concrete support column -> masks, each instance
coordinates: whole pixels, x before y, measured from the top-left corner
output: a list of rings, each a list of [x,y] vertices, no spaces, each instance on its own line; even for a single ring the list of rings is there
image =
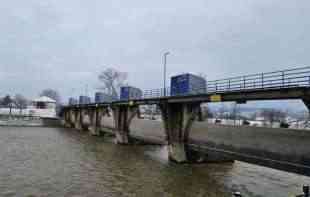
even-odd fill
[[[70,118],[70,109],[66,109],[64,112],[64,126],[68,128],[71,127]]]
[[[79,108],[78,107],[75,111],[75,117],[74,128],[78,130],[82,130],[81,119],[81,109]]]
[[[162,117],[167,137],[168,143],[169,159],[176,162],[180,163],[184,162],[193,161],[197,159],[191,153],[188,148],[188,144],[189,134],[192,125],[199,113],[200,103],[167,103],[159,105],[162,112]]]
[[[113,106],[112,109],[113,114],[114,118],[115,130],[115,135],[116,137],[115,142],[118,144],[128,144],[129,142],[129,130],[130,124],[132,120],[137,114],[139,109],[138,106],[120,105],[116,106]]]
[[[70,109],[69,112],[70,126],[72,128],[73,128],[76,120],[75,111],[75,109]]]
[[[82,130],[87,131],[89,131],[89,127],[91,123],[90,115],[90,111],[87,107],[87,109],[83,109],[82,107],[81,112],[81,124]]]
[[[302,100],[306,107],[307,107],[309,113],[310,115],[310,98],[303,98]]]
[[[90,111],[89,116],[90,114],[90,123],[89,130],[92,135],[100,135],[100,124],[99,119],[100,121],[99,111],[100,111],[98,107],[95,107],[88,111]]]
[[[103,118],[108,115],[108,108],[106,107],[100,107],[99,109],[98,107],[97,121],[97,125],[98,133],[103,134],[101,133],[102,129],[103,127],[104,129]]]
[[[201,122],[205,120],[204,119],[202,109],[200,106],[198,109],[198,115],[197,120]]]

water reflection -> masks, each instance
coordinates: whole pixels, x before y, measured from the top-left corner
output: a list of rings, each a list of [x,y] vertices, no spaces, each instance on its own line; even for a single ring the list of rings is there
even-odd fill
[[[73,130],[45,128],[8,128],[2,127],[0,131],[0,196],[25,196],[29,195],[58,197],[63,196],[88,196],[92,197],[101,196],[148,196],[152,197],[165,196],[172,197],[199,196],[231,196],[232,190],[239,190],[247,196],[288,196],[289,192],[299,192],[300,186],[304,183],[310,182],[309,178],[297,175],[239,162],[232,164],[179,165],[168,162],[166,148],[155,146],[121,146],[113,144],[111,138],[93,137]]]

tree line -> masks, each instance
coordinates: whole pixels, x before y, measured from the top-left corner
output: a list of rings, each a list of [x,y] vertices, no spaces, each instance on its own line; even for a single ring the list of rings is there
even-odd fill
[[[8,94],[9,95],[3,96],[5,97],[0,98],[0,106],[3,107],[15,108],[24,109],[29,105],[31,104],[31,101],[27,98],[21,94],[17,94],[14,96],[12,96]],[[56,101],[56,103],[58,106],[61,102],[61,97],[57,90],[52,89],[48,88],[50,89],[46,89],[42,90],[39,96],[46,96]]]

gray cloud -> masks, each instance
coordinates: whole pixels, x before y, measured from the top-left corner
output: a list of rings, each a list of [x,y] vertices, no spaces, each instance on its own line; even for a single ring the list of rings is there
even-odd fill
[[[0,70],[1,94],[10,93],[22,93],[30,97],[36,96],[40,90],[46,87],[56,88],[66,97],[73,93],[77,95],[84,90],[85,84],[89,84],[89,88],[92,92],[98,86],[96,75],[103,68],[112,66],[128,72],[130,84],[146,89],[162,86],[162,53],[168,50],[172,53],[168,59],[168,71],[169,75],[185,72],[204,73],[209,79],[213,79],[245,74],[282,69],[298,66],[309,65],[310,37],[309,11],[310,5],[308,0],[292,1],[269,0],[253,1],[234,0],[228,1],[210,1],[206,0],[186,1],[171,0],[145,1],[96,0],[90,1],[75,0],[59,1],[50,0],[42,1],[34,0],[22,1],[12,0],[1,3],[0,12]]]

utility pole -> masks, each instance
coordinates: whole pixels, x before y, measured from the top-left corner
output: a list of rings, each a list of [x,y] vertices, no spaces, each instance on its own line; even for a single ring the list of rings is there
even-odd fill
[[[88,84],[86,84],[85,87],[85,96],[88,96]]]
[[[165,52],[163,56],[164,56],[164,96],[166,96],[166,69],[167,71],[166,67],[167,61],[167,56],[171,53],[169,52]]]

